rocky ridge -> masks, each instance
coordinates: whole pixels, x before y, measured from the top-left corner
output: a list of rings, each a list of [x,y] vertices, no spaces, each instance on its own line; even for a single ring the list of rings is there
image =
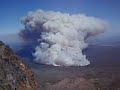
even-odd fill
[[[34,78],[34,76],[32,72],[28,69],[26,65],[23,64],[23,63],[12,50],[9,46],[5,45],[4,43],[0,41],[0,90],[39,90],[38,87],[38,86]]]

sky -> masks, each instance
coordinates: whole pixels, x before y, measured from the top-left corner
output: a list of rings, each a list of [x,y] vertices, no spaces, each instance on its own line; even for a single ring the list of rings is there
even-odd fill
[[[29,11],[34,11],[38,9],[42,9],[46,11],[58,11],[72,14],[81,13],[85,14],[89,16],[92,16],[100,18],[105,20],[109,22],[111,27],[112,27],[111,30],[112,33],[117,32],[119,32],[120,26],[120,0],[0,0],[0,12],[1,10],[0,17],[0,22],[1,20],[0,27],[0,35],[10,34],[12,33],[16,33],[20,31],[23,27],[23,26],[20,21],[21,17],[26,16]]]
[[[24,45],[24,41],[18,35],[18,34],[24,27],[21,22],[21,18],[25,16],[31,11],[35,11],[39,9],[41,9],[45,11],[55,11],[72,14],[76,14],[80,13],[83,14],[104,20],[108,22],[110,26],[109,30],[99,37],[96,39],[92,41],[100,45],[100,39],[104,43],[103,41],[118,41],[120,37],[120,0],[0,0],[0,22],[0,40],[1,40],[6,44],[10,45],[11,47],[17,49],[15,48],[20,49],[22,44],[23,45]],[[106,38],[107,36],[107,40]],[[116,38],[117,36],[117,40]],[[20,48],[18,48],[19,46]]]

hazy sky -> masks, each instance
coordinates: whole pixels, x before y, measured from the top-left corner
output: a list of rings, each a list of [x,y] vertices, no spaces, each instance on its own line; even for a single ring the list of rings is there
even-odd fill
[[[77,13],[83,13],[89,16],[94,16],[103,19],[107,20],[111,24],[113,32],[115,31],[119,31],[120,27],[120,0],[0,0],[0,12],[1,10],[0,17],[0,22],[1,20],[0,27],[0,35],[12,33],[15,33],[19,31],[23,27],[20,21],[20,19],[22,16],[26,16],[29,11],[34,11],[38,9],[42,9],[46,11],[50,11],[49,10],[53,11],[57,11],[64,12],[72,14]]]

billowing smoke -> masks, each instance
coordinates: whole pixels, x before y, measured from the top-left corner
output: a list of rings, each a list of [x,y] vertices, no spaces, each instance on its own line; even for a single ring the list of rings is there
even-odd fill
[[[22,22],[25,26],[24,31],[23,29],[20,33],[20,35],[25,41],[39,43],[38,47],[37,45],[33,54],[34,58],[35,57],[34,61],[45,64],[57,66],[84,66],[90,64],[90,63],[86,57],[86,55],[83,55],[82,50],[86,48],[88,45],[85,41],[86,39],[90,37],[104,32],[105,31],[107,26],[108,26],[107,22],[104,21],[93,17],[89,17],[85,15],[81,14],[75,14],[71,15],[66,13],[57,12],[49,11],[38,10],[35,12],[30,12],[27,16],[22,19]]]

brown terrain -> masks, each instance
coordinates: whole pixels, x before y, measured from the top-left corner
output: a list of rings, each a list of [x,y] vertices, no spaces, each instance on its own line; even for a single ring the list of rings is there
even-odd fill
[[[34,68],[30,69],[38,76],[36,77],[39,81],[40,79],[39,83],[41,90],[119,90],[120,88],[120,68],[116,67],[117,68],[105,67],[101,67],[103,68],[98,67],[94,68],[94,67],[87,66],[89,67],[56,67],[40,65],[39,69]]]
[[[34,78],[33,74],[22,62],[10,48],[10,47],[3,44],[3,42],[0,42],[0,90],[38,90],[38,86]]]
[[[21,57],[21,59],[19,59],[11,49],[7,46],[0,42],[0,90],[39,90],[38,87],[40,87],[40,90],[120,90],[120,64],[119,60],[120,56],[120,47],[89,47],[88,50],[83,51],[85,52],[89,60],[91,60],[91,64],[89,66],[81,67],[74,67],[76,66],[68,67],[63,66],[59,67],[54,67],[56,66],[38,64],[30,61],[29,59]],[[26,65],[31,69],[29,70],[22,62],[26,63]],[[35,72],[34,73],[34,76],[33,74],[31,71]],[[35,82],[37,81],[38,83]],[[35,76],[35,80],[34,78]]]

